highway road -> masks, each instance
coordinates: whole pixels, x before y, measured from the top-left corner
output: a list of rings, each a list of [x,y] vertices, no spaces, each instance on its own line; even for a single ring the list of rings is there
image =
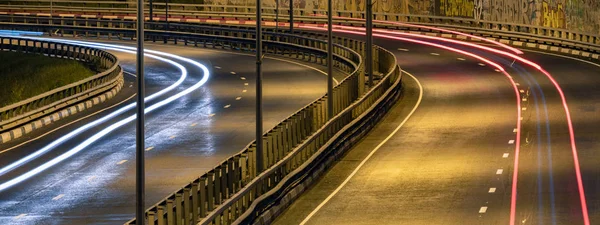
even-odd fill
[[[576,59],[528,51],[523,56],[538,64],[554,77],[564,93],[572,121],[576,149],[572,144],[567,117],[559,91],[545,74],[528,64],[482,50],[436,41],[428,41],[469,52],[491,60],[486,62],[467,56],[435,47],[377,37],[375,43],[394,51],[403,69],[416,77],[404,76],[404,95],[395,107],[375,129],[331,168],[329,172],[285,211],[274,224],[523,224],[586,224],[588,217],[592,224],[600,222],[600,199],[597,191],[600,187],[599,158],[595,156],[600,138],[598,106],[600,77],[597,76],[600,66]],[[577,177],[579,167],[589,216],[584,216]],[[504,67],[515,83],[491,65],[490,61]],[[519,130],[518,110],[522,112]],[[580,163],[574,163],[574,151]],[[518,149],[519,158],[514,160]],[[518,166],[515,174],[515,161]]]
[[[229,52],[160,44],[147,44],[146,48],[174,54],[191,59],[209,67],[210,77],[207,83],[196,90],[146,115],[146,161],[147,207],[152,205],[233,154],[238,152],[254,139],[255,65],[253,56]],[[135,125],[130,122],[108,134],[72,156],[33,176],[0,191],[0,224],[120,224],[134,217],[135,187]],[[266,58],[264,64],[264,107],[265,113],[264,128],[268,129],[300,108],[324,94],[326,89],[326,78],[320,66],[312,67],[281,59]],[[70,132],[115,111],[134,100],[135,87],[133,74],[127,73],[125,86],[118,96],[98,107],[96,111],[80,114],[33,133],[16,142],[0,146],[0,168],[5,168],[12,163],[33,153]],[[71,151],[75,147],[102,130],[132,114],[132,109],[124,113],[63,142],[48,152],[0,175],[0,186],[22,176]],[[147,58],[146,81],[148,95],[160,92],[180,79],[182,72],[176,66],[159,60]],[[159,97],[147,102],[147,108],[199,83],[206,76],[201,69],[189,62],[171,57],[164,57],[182,65],[189,72],[181,85]],[[131,54],[110,50],[118,56],[125,71],[135,73],[135,56]],[[109,42],[130,46],[134,42]],[[341,80],[344,74],[338,73],[334,77]]]

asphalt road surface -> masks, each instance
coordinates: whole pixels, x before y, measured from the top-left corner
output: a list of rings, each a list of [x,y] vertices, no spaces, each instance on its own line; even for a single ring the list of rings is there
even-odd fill
[[[584,224],[576,171],[567,118],[559,92],[544,73],[526,64],[480,50],[449,44],[444,45],[468,51],[482,56],[503,67],[514,80],[520,93],[518,99],[513,85],[508,78],[489,64],[468,56],[432,47],[378,38],[375,43],[394,51],[402,68],[416,77],[422,86],[408,76],[404,77],[404,94],[399,102],[376,128],[327,172],[325,176],[294,203],[276,220],[276,224],[509,224],[512,207],[516,224]],[[527,51],[524,57],[538,64],[552,75],[563,90],[574,128],[576,148],[591,225],[600,222],[600,197],[597,192],[600,188],[600,158],[593,153],[599,149],[600,133],[597,128],[600,123],[598,98],[600,97],[598,66],[575,59]],[[519,119],[517,115],[519,109],[522,113],[516,192],[513,191],[515,164],[516,129]],[[414,114],[402,124],[415,106]],[[517,204],[510,204],[514,192]],[[419,93],[422,88],[423,94],[420,102]],[[391,133],[400,126],[398,133]],[[522,108],[516,108],[519,100]]]
[[[198,89],[146,115],[146,205],[149,207],[230,156],[238,152],[254,139],[255,65],[253,56],[229,52],[169,45],[147,44],[146,48],[178,55],[195,60],[209,67],[210,77],[207,83]],[[0,224],[121,224],[134,217],[135,203],[135,123],[130,122],[108,134],[76,154],[37,174],[0,192]],[[326,76],[322,74],[323,67],[310,68],[300,63],[266,58],[264,62],[264,129],[268,129],[326,92]],[[0,167],[6,166],[29,155],[77,128],[85,125],[135,100],[135,76],[126,73],[126,84],[118,96],[88,112],[64,120],[30,134],[26,138],[0,146]],[[0,176],[0,183],[5,183],[35,169],[72,149],[94,134],[134,113],[130,110],[125,113],[86,131],[69,140],[60,143],[57,147],[17,168]],[[172,65],[158,60],[146,58],[146,84],[148,95],[161,91],[181,77],[181,71]],[[188,69],[188,76],[180,86],[147,103],[148,107],[192,86],[201,80],[204,75],[199,68],[185,61],[169,58]],[[135,55],[112,51],[117,54],[125,71],[135,73]],[[112,42],[131,46],[132,42]],[[344,74],[338,73],[335,78],[341,80]]]

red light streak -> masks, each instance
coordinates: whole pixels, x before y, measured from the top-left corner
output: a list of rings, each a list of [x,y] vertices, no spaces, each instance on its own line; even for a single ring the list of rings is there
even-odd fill
[[[437,40],[459,44],[481,49],[506,56],[510,57],[523,63],[531,66],[543,73],[553,84],[557,90],[561,98],[563,108],[565,112],[568,125],[575,170],[583,218],[585,225],[590,225],[589,218],[582,179],[575,139],[574,131],[567,102],[564,93],[554,78],[538,64],[511,53],[488,47],[466,42],[443,38],[423,35],[389,31],[383,31],[377,28],[376,32],[390,34],[396,34]],[[514,86],[518,98],[519,94],[518,89],[510,76],[506,73],[502,67],[478,55],[438,44],[412,39],[380,34],[374,34],[374,36],[422,44],[444,49],[473,57],[492,65],[497,68],[506,75]],[[518,170],[518,163],[520,139],[520,99],[518,102],[518,117],[517,136],[515,152],[515,168],[513,174],[513,178],[511,202],[510,225],[515,225],[516,209],[516,201]],[[364,35],[364,33],[337,29],[334,31],[361,35]],[[364,28],[360,28],[344,26],[336,26],[342,28],[354,30],[364,30]],[[323,30],[325,29],[312,26],[300,26],[305,28]]]

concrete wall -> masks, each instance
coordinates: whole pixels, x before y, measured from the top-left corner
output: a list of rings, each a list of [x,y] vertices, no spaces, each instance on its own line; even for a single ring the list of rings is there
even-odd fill
[[[491,21],[511,22],[524,24],[558,28],[563,28],[581,32],[600,34],[600,0],[379,0],[375,1],[374,12],[380,12],[422,15],[432,15],[481,19]],[[364,0],[333,0],[335,5],[334,10],[359,11],[364,11]],[[319,9],[326,10],[328,0],[293,0],[295,7],[306,9]],[[206,4],[254,5],[256,0],[205,0]],[[288,8],[290,0],[279,0],[280,7]],[[263,0],[265,6],[275,6],[275,0]]]

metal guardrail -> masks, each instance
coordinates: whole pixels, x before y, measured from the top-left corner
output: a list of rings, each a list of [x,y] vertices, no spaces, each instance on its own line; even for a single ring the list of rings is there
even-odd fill
[[[104,71],[93,76],[71,84],[61,87],[7,106],[0,108],[0,131],[9,129],[43,116],[67,106],[86,99],[97,90],[110,89],[118,85],[118,77],[122,73],[117,57],[105,51],[93,48],[69,44],[41,40],[37,40],[15,37],[8,37],[0,36],[0,50],[7,51],[13,51],[46,55],[50,57],[65,58],[92,63]]]
[[[404,22],[442,26],[467,32],[467,33],[493,37],[498,36],[502,38],[519,40],[563,46],[567,46],[576,49],[600,52],[600,35],[569,30],[530,25],[492,21],[487,21],[464,18],[446,17],[422,15],[413,15],[382,13],[375,12],[373,17],[377,20]],[[77,1],[55,0],[16,0],[0,3],[0,11],[21,12],[49,12],[50,3],[56,6],[53,12],[81,14],[83,12],[92,12],[105,15],[135,15],[135,5],[131,3],[114,1]],[[216,5],[194,4],[185,4],[169,3],[169,18],[193,18],[232,19],[253,20],[255,8],[254,6]],[[294,9],[295,21],[306,23],[323,23],[325,18],[314,17],[316,15],[326,15],[326,10],[316,10]],[[356,11],[337,11],[335,16],[353,18],[365,18],[364,12]],[[263,14],[267,20],[274,21],[277,10],[272,7],[263,7]],[[164,17],[164,9],[164,3],[154,3],[154,16]],[[363,26],[361,21],[343,19],[336,19],[336,23],[342,23]],[[406,27],[374,22],[375,26],[399,29],[407,29]],[[279,9],[280,21],[287,21],[286,15],[290,15],[288,9]]]
[[[198,181],[204,178],[206,195],[199,194],[200,189],[190,192],[194,182],[169,196],[148,211],[149,220],[156,222],[183,221],[187,224],[200,220],[199,215],[205,215],[254,178],[257,166],[268,168],[275,164],[294,148],[326,124],[326,104],[330,99],[334,104],[334,113],[338,114],[343,111],[345,116],[326,126],[331,132],[342,127],[354,117],[359,115],[373,97],[368,96],[381,94],[380,89],[386,87],[384,84],[391,78],[387,77],[378,83],[376,87],[364,95],[364,80],[362,55],[352,49],[364,52],[364,43],[346,38],[336,37],[334,47],[334,67],[350,74],[334,88],[332,98],[324,96],[309,104],[264,134],[263,138],[266,148],[264,165],[256,165],[254,152],[255,144],[250,144],[242,151],[226,160],[197,180]],[[202,47],[217,48],[240,51],[255,51],[254,30],[246,28],[225,28],[202,26],[195,26],[187,24],[174,24],[148,23],[149,29],[144,39]],[[0,26],[34,30],[46,30],[61,29],[60,35],[88,35],[101,38],[111,36],[99,34],[103,33],[124,39],[136,39],[132,25],[127,22],[117,22],[95,21],[91,23],[77,20],[67,21],[52,21],[42,19],[30,20],[41,24],[21,23],[0,23]],[[266,53],[303,60],[324,65],[326,61],[326,42],[321,39],[292,34],[265,32],[264,49]],[[391,53],[375,48],[377,52],[374,63],[385,67],[382,73],[387,73],[396,63]],[[321,131],[319,139],[324,143],[333,133],[325,133]],[[204,199],[203,206],[194,204],[200,203],[200,199]],[[356,104],[359,99],[366,103]],[[352,110],[348,110],[349,105],[353,105]],[[181,207],[187,210],[184,214]],[[162,214],[158,210],[163,209]],[[161,29],[172,29],[167,31]]]

